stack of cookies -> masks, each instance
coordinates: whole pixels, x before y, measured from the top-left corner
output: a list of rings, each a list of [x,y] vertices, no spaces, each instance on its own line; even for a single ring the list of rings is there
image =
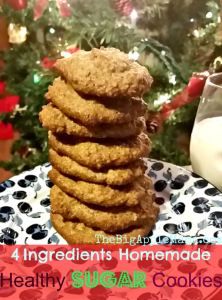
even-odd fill
[[[130,60],[127,55],[114,48],[102,48],[89,51],[80,51],[67,58],[61,59],[56,62],[55,67],[60,77],[56,78],[46,95],[48,103],[39,114],[43,126],[49,130],[49,155],[52,166],[49,176],[54,184],[51,190],[51,221],[56,230],[71,244],[91,244],[115,240],[115,236],[121,234],[127,238],[146,235],[152,228],[158,215],[158,209],[154,202],[151,180],[144,175],[145,167],[142,158],[148,156],[151,146],[150,140],[145,133],[145,127],[144,116],[147,111],[146,105],[141,98],[144,92],[150,88],[152,80],[146,68]]]

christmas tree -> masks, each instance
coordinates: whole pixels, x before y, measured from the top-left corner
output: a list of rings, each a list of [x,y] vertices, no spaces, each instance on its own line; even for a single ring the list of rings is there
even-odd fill
[[[47,161],[47,137],[46,132],[41,126],[38,119],[38,114],[45,101],[44,96],[48,86],[54,78],[53,65],[57,58],[66,57],[80,49],[89,50],[94,47],[117,47],[148,68],[154,79],[152,91],[144,97],[152,110],[148,124],[148,129],[152,133],[153,146],[152,157],[178,164],[189,164],[189,139],[198,104],[198,99],[202,91],[205,75],[195,75],[190,79],[193,72],[202,72],[208,70],[220,70],[221,64],[220,54],[222,42],[222,31],[219,1],[193,0],[178,1],[172,0],[100,0],[37,0],[25,1],[6,0],[1,8],[1,14],[7,19],[10,49],[0,53],[0,57],[4,62],[4,67],[0,74],[0,91],[1,95],[0,108],[4,105],[8,108],[1,111],[0,115],[1,119],[0,130],[11,133],[12,127],[19,132],[20,136],[13,146],[13,159],[9,162],[0,163],[3,167],[17,173],[43,163]]]

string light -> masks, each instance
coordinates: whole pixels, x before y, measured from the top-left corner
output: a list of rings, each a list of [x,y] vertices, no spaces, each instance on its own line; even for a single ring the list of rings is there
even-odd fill
[[[176,80],[176,75],[172,73],[170,73],[168,74],[169,82],[170,84],[175,85],[176,85],[177,81]]]
[[[34,74],[33,76],[33,80],[34,84],[38,84],[40,82],[41,78],[38,74]]]
[[[197,38],[201,37],[200,36],[200,33],[196,28],[193,32],[193,35]]]
[[[166,55],[166,51],[162,50],[161,53],[162,56],[165,56]]]
[[[130,18],[133,25],[135,25],[138,18],[138,13],[134,8],[130,14]]]
[[[136,49],[131,51],[128,53],[128,56],[130,60],[134,60],[134,61],[138,60],[140,55],[138,51]]]
[[[71,56],[72,54],[70,52],[66,51],[61,51],[61,53],[60,53],[62,57],[67,58]]]
[[[22,112],[27,111],[28,107],[27,105],[26,105],[22,107],[21,108],[19,104],[17,104],[14,109],[11,116],[12,116],[12,118],[16,116],[17,113],[21,113]]]
[[[207,19],[211,19],[213,17],[213,13],[209,11],[208,13],[207,11],[206,17]]]
[[[191,18],[190,21],[191,22],[193,23],[194,22],[194,18]]]
[[[154,105],[157,106],[161,105],[165,103],[169,103],[170,101],[171,95],[167,93],[165,94],[159,95],[158,99],[156,100],[154,100]]]
[[[53,34],[55,33],[55,29],[51,27],[49,30],[50,33]]]

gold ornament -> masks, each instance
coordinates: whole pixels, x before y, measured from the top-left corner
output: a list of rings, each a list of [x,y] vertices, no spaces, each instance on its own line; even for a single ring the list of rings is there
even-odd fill
[[[27,28],[24,26],[20,26],[22,25],[10,23],[8,27],[9,42],[13,44],[20,44],[26,41],[27,35]]]
[[[213,63],[213,71],[216,72],[221,72],[222,70],[222,57],[220,56],[216,58]]]

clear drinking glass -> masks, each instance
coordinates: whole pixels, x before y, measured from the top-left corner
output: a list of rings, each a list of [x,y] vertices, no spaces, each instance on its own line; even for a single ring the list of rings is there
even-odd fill
[[[206,82],[201,100],[199,106],[191,137],[190,154],[193,171],[199,175],[206,179],[220,190],[222,191],[222,72],[209,76]]]

